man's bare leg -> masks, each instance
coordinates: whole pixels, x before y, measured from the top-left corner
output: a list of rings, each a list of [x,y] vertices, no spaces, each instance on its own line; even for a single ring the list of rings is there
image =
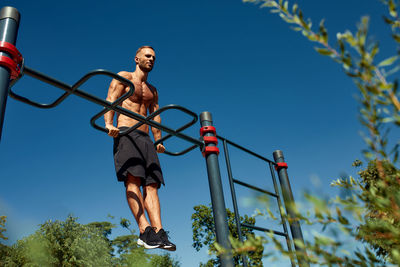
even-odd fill
[[[144,206],[146,210],[150,220],[151,226],[156,228],[155,232],[158,232],[161,228],[162,230],[161,218],[160,203],[159,201],[157,184],[151,184],[143,187]]]
[[[158,195],[158,191],[157,184],[151,184],[144,187],[143,191],[144,201],[145,208],[149,217],[152,226],[156,228],[155,230],[159,236],[163,243],[163,245],[159,248],[165,249],[171,251],[175,251],[177,246],[168,240],[168,234],[164,230],[161,223],[161,219],[160,204]]]
[[[144,205],[143,198],[142,194],[140,190],[141,179],[137,177],[135,177],[128,173],[128,177],[126,183],[126,195],[128,204],[137,222],[139,229],[140,233],[143,233],[145,231],[146,227],[150,226],[150,224],[145,216],[144,209]]]

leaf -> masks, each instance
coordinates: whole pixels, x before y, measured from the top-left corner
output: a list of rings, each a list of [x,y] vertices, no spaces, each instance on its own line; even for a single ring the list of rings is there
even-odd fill
[[[304,30],[300,27],[292,27],[291,26],[292,30],[296,31],[300,31]]]
[[[292,13],[296,13],[298,9],[298,5],[297,4],[293,4],[292,9]]]
[[[376,43],[372,49],[371,52],[371,58],[373,59],[379,51],[379,45]]]
[[[388,58],[379,63],[378,66],[379,67],[389,66],[393,64],[398,58],[398,56],[394,56],[389,58]]]
[[[394,23],[394,21],[384,16],[383,18],[386,23],[390,25],[393,25]]]
[[[395,121],[395,118],[391,117],[386,117],[388,118],[384,118],[380,121],[383,123],[390,123]]]
[[[289,5],[288,1],[285,1],[283,9],[286,13],[288,10],[288,3]]]
[[[334,53],[332,51],[324,48],[315,48],[316,51],[322,55],[329,56],[330,56]]]
[[[396,5],[393,0],[389,0],[388,5],[389,3],[389,12],[392,17],[397,17]]]
[[[262,7],[276,7],[277,6],[275,2],[269,1],[267,2],[265,2],[265,3],[260,6]]]
[[[398,34],[393,34],[392,36],[395,41],[399,43],[400,43],[400,35]]]

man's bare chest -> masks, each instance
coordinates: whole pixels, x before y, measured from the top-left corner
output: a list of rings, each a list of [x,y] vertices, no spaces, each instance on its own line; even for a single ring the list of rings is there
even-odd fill
[[[155,90],[148,85],[144,83],[136,83],[134,82],[135,89],[134,93],[129,99],[133,102],[141,104],[150,104],[154,102],[155,100]],[[129,88],[125,89],[129,91]]]

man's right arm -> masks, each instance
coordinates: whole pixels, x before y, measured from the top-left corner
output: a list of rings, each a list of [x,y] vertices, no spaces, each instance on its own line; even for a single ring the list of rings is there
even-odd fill
[[[113,79],[109,87],[107,96],[106,100],[110,102],[113,102],[119,98],[123,94],[125,90],[125,86],[117,80]],[[104,114],[105,126],[108,130],[108,135],[113,137],[117,137],[119,133],[119,129],[113,125],[114,119],[114,114],[115,114],[114,110],[111,110]],[[119,73],[119,75],[124,77],[124,79],[126,75],[122,75],[122,73]]]

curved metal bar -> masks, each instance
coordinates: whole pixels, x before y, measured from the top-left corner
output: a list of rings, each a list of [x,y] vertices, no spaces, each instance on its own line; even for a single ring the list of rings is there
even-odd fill
[[[194,145],[180,152],[170,152],[166,150],[164,153],[165,154],[172,156],[180,156],[185,154],[191,151],[197,147],[198,147],[198,145]]]
[[[54,86],[67,91],[58,98],[53,102],[48,104],[39,103],[17,94],[13,91],[12,90],[10,86],[9,95],[14,99],[20,101],[33,106],[39,108],[47,109],[55,107],[61,103],[67,97],[71,94],[72,87],[69,85],[64,83],[44,74],[25,66],[23,72],[23,74],[25,74],[32,77]],[[16,81],[15,82],[11,84],[14,85]]]
[[[187,128],[191,126],[197,122],[198,118],[197,114],[181,106],[173,104],[170,104],[159,109],[147,116],[144,121],[140,121],[128,129],[120,133],[119,136],[123,136],[128,134],[142,125],[147,123],[156,116],[167,110],[174,109],[179,110],[193,117],[192,121],[187,123],[181,127],[175,130],[173,134],[169,134],[160,139],[155,142],[155,146],[160,143],[168,139]],[[104,132],[108,132],[107,128],[102,127],[94,122],[111,109],[109,108],[104,108],[103,110],[94,116],[91,120],[91,125],[95,128]],[[185,154],[197,147],[199,145],[195,145],[188,148],[180,152],[171,152],[167,150],[163,153],[173,156],[177,156]]]
[[[24,65],[23,73],[27,75],[59,88],[67,91],[58,98],[53,102],[48,104],[39,103],[26,98],[17,94],[10,89],[9,95],[16,100],[20,101],[39,108],[43,108],[47,109],[55,107],[63,101],[77,89],[82,84],[86,81],[93,76],[98,75],[106,75],[118,80],[130,87],[130,90],[124,94],[121,98],[116,100],[115,102],[119,102],[116,105],[121,102],[134,93],[134,85],[128,80],[112,72],[106,70],[100,69],[94,70],[90,72],[85,75],[77,82],[72,86],[71,86],[30,68]],[[14,82],[12,85],[16,84]]]
[[[193,146],[180,152],[173,153],[171,152],[166,152],[172,155],[181,155],[186,153],[198,146],[201,148],[204,146],[204,142],[181,133],[180,132],[193,124],[197,121],[197,115],[188,109],[175,105],[170,105],[160,109],[146,117],[126,109],[117,105],[119,104],[128,97],[134,93],[134,85],[128,80],[114,73],[100,69],[92,71],[84,76],[72,86],[64,83],[44,74],[25,66],[24,73],[25,74],[66,91],[62,96],[52,103],[48,104],[37,103],[14,93],[11,93],[16,99],[39,108],[51,108],[56,106],[62,102],[65,98],[71,94],[74,94],[96,104],[103,106],[104,110],[95,116],[91,121],[93,127],[102,131],[108,132],[106,128],[96,125],[94,122],[97,118],[109,110],[114,110],[114,111],[134,119],[143,124],[147,124],[152,127],[159,129],[168,133],[162,140],[166,140],[172,136],[176,136],[193,144]],[[78,88],[81,85],[94,75],[107,75],[119,80],[129,86],[130,90],[121,97],[112,103],[83,91]],[[194,117],[194,119],[190,122],[176,130],[172,129],[150,119],[167,109],[178,109]]]
[[[186,129],[191,126],[197,122],[198,118],[197,114],[191,111],[190,110],[178,105],[171,104],[163,107],[151,114],[150,115],[149,117],[154,117],[159,114],[165,111],[165,110],[174,109],[179,110],[193,117],[193,121],[189,122],[176,130],[175,130],[177,133],[182,131]],[[169,134],[156,141],[155,144],[156,145],[172,137],[173,135],[171,134]]]

